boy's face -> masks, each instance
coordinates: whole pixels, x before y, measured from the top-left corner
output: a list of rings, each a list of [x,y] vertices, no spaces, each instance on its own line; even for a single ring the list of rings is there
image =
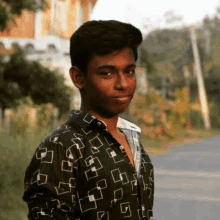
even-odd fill
[[[127,48],[122,49],[107,55],[102,56],[96,55],[92,58],[88,64],[87,73],[85,77],[85,81],[83,95],[83,101],[86,105],[90,111],[100,115],[101,116],[113,116],[121,113],[125,111],[133,97],[135,90],[136,86],[135,65],[135,58],[131,49]]]

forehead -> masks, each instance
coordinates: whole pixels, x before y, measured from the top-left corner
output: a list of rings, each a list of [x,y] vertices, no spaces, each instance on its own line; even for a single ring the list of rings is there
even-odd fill
[[[127,65],[134,64],[135,62],[135,58],[133,52],[130,48],[123,48],[123,49],[115,51],[109,54],[101,56],[99,55],[94,55],[90,61],[89,63],[89,67],[95,67],[105,65],[111,65],[115,66],[120,65]]]

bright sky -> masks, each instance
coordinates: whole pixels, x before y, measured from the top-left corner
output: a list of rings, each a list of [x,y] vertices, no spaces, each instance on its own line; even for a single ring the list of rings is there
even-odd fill
[[[184,21],[172,25],[185,25],[196,24],[201,21],[207,15],[211,17],[214,15],[217,6],[220,5],[220,0],[156,0],[98,0],[95,7],[92,15],[90,20],[108,20],[112,19],[131,23],[132,24],[141,29],[143,34],[146,35],[151,29],[158,28],[169,27],[169,25],[165,24],[164,13],[171,10],[177,15],[182,15]],[[143,26],[143,20],[145,24],[145,29]],[[146,30],[146,23],[148,27]]]

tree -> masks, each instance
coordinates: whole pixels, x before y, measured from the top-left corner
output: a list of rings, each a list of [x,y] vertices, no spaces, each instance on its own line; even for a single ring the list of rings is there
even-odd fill
[[[15,20],[16,17],[21,15],[23,10],[26,10],[34,12],[38,10],[44,10],[48,5],[46,2],[46,0],[0,0],[0,31],[2,31],[7,28],[9,28],[9,26],[10,22]]]
[[[183,21],[183,17],[182,15],[174,14],[176,13],[172,10],[168,10],[170,11],[166,11],[164,14],[164,18],[166,23],[172,23],[181,22]]]
[[[8,61],[4,62],[3,58],[0,59],[0,64],[2,64],[0,70],[0,105],[2,105],[2,108],[15,107],[18,103],[19,99],[27,96],[31,97],[35,104],[47,103],[51,103],[60,109],[61,113],[63,113],[69,110],[69,106],[70,98],[73,92],[71,88],[65,84],[65,80],[64,76],[57,71],[53,71],[43,66],[37,61],[30,61],[26,59],[24,53],[18,46],[15,53],[11,55]]]

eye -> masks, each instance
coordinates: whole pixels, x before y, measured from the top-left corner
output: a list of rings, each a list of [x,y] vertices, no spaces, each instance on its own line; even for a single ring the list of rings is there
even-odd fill
[[[125,73],[129,75],[134,75],[135,74],[135,70],[126,70]]]
[[[113,74],[112,73],[108,71],[103,71],[98,74],[105,76],[109,76]]]

